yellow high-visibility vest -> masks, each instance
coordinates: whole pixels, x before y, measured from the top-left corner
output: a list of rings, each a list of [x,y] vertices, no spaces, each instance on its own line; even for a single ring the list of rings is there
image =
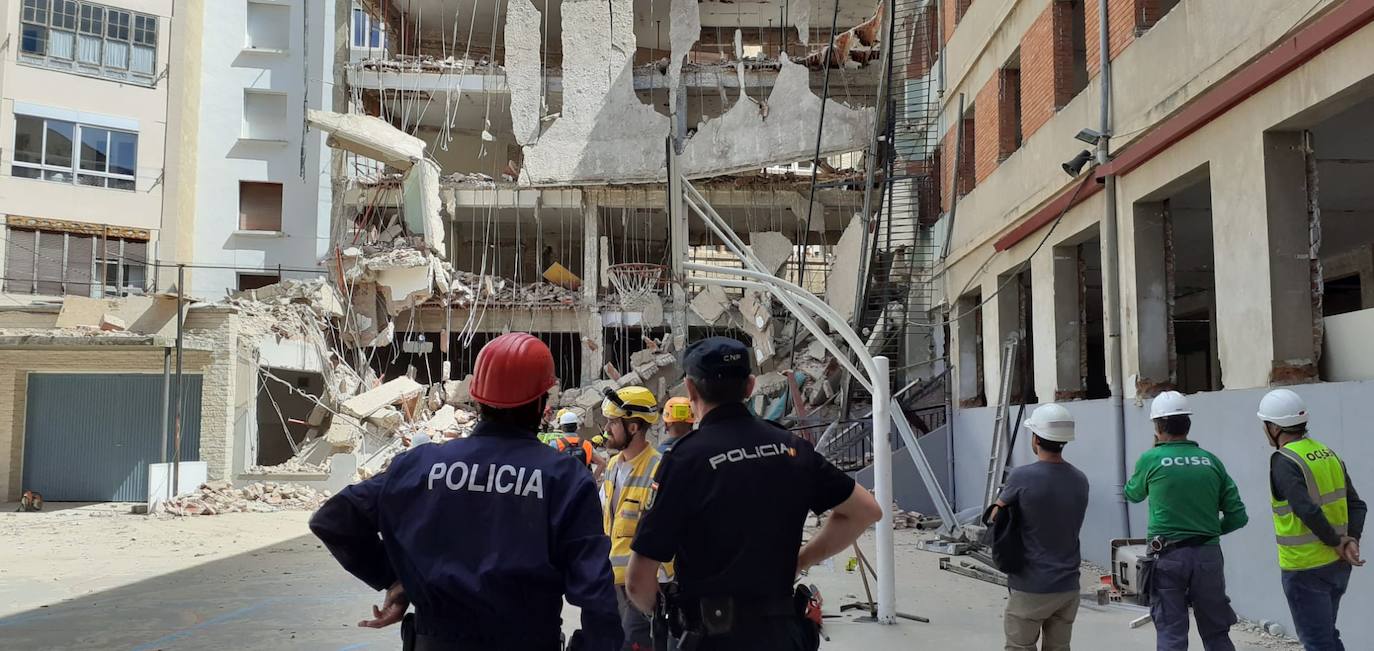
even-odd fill
[[[1334,451],[1314,439],[1304,438],[1278,449],[1276,453],[1297,464],[1302,471],[1309,496],[1321,509],[1327,520],[1339,535],[1345,535],[1348,528],[1348,514],[1344,465]],[[1275,499],[1271,495],[1280,566],[1284,570],[1304,570],[1317,568],[1339,561],[1340,557],[1336,549],[1325,544],[1297,516],[1288,502]]]
[[[612,458],[604,475],[603,490],[605,496],[603,512],[604,528],[611,542],[610,558],[616,585],[623,585],[626,580],[626,572],[631,552],[631,545],[643,512],[651,505],[654,477],[662,454],[649,445],[631,461],[626,462],[620,453]],[[625,463],[630,463],[630,470],[617,502],[613,484],[618,467]],[[671,574],[671,564],[665,564],[667,571]]]

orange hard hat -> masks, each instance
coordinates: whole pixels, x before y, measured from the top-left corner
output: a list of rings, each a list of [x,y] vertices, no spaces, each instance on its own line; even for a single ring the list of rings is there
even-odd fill
[[[550,349],[539,339],[527,333],[508,333],[495,338],[484,346],[477,355],[470,394],[475,402],[497,408],[513,408],[533,402],[557,383],[554,361]]]
[[[692,412],[690,401],[684,397],[672,397],[665,403],[663,415],[663,419],[665,423],[675,423],[679,422],[688,423],[695,423],[695,418]]]

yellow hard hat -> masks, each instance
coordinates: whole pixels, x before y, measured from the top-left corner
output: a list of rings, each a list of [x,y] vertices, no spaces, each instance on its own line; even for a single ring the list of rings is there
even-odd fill
[[[606,437],[603,435],[599,434],[594,436],[590,439],[593,444],[597,446],[603,445],[605,441]]]
[[[684,397],[672,397],[665,404],[663,412],[664,423],[694,423],[695,419],[691,407],[690,401]]]
[[[638,418],[650,424],[656,423],[659,417],[657,401],[653,393],[648,389],[642,386],[627,386],[613,392],[607,389],[605,398],[602,403],[602,414],[608,418]]]

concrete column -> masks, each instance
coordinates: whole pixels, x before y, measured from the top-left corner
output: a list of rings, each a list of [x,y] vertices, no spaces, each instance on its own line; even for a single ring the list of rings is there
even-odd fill
[[[1317,378],[1316,362],[1318,358],[1314,328],[1319,323],[1320,315],[1314,314],[1313,291],[1314,280],[1311,266],[1312,220],[1317,218],[1315,188],[1308,185],[1307,152],[1304,132],[1268,132],[1264,134],[1264,168],[1266,211],[1268,224],[1269,282],[1272,305],[1273,360],[1270,382],[1281,383],[1311,381]]]
[[[1273,238],[1269,232],[1267,190],[1255,187],[1261,183],[1268,186],[1263,134],[1246,131],[1228,142],[1228,146],[1219,148],[1210,164],[1211,203],[1215,269],[1215,289],[1222,385],[1228,390],[1261,387],[1269,385],[1273,364],[1274,324],[1278,319],[1302,319],[1302,313],[1293,314],[1271,300],[1272,293],[1266,279],[1270,277],[1271,262],[1278,258],[1271,255]],[[1307,242],[1309,237],[1303,229],[1302,242]]]
[[[1135,349],[1138,372],[1136,386],[1146,387],[1172,382],[1170,365],[1171,343],[1169,333],[1172,308],[1172,270],[1168,260],[1167,249],[1170,245],[1166,237],[1164,204],[1160,202],[1137,203],[1134,208],[1134,236],[1135,248],[1137,337]],[[1153,393],[1147,389],[1146,394]]]
[[[1039,377],[1054,378],[1052,393],[1040,390],[1042,396],[1054,396],[1055,400],[1082,399],[1084,390],[1083,369],[1082,279],[1080,273],[1080,254],[1077,246],[1054,247],[1050,264],[1052,277],[1042,282],[1052,290],[1053,318],[1042,320],[1049,322],[1046,328],[1053,336],[1055,360]],[[1041,345],[1041,349],[1050,351],[1050,347]],[[1041,341],[1052,341],[1047,337]]]
[[[1001,351],[1002,341],[1000,315],[1003,310],[1000,294],[987,300],[998,287],[1001,281],[995,276],[983,282],[982,290],[985,303],[982,308],[982,316],[983,336],[981,349],[983,360],[983,389],[987,404],[991,405],[996,401],[1001,371]]]
[[[595,195],[585,190],[582,194],[583,226],[582,304],[578,309],[579,317],[578,322],[582,340],[582,350],[580,380],[584,387],[600,379],[605,360],[605,339],[599,303],[599,290],[602,281],[600,275],[602,266],[599,226],[599,211]]]
[[[1031,355],[1035,393],[1040,402],[1048,402],[1058,399],[1060,385],[1057,370],[1063,354],[1058,345],[1060,338],[1059,330],[1065,322],[1059,318],[1058,305],[1064,292],[1060,290],[1057,266],[1058,247],[1042,249],[1040,253],[1031,259],[1031,278],[1032,322],[1028,325],[1033,334],[1034,346]],[[1076,297],[1076,288],[1072,288],[1068,295]],[[1072,320],[1075,328],[1077,319]]]

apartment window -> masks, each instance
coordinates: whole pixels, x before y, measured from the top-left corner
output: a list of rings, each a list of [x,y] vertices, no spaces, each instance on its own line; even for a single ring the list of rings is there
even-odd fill
[[[240,181],[240,231],[255,231],[280,232],[282,223],[282,206],[283,186],[279,183]]]
[[[48,295],[74,295],[94,297],[143,293],[147,283],[147,241],[88,233],[64,232],[6,227],[6,259],[4,289],[7,293]]]
[[[76,0],[23,0],[21,11],[20,61],[45,67],[117,80],[152,85],[155,81],[155,70],[158,33],[158,17]]]
[[[1019,48],[999,72],[998,125],[998,162],[1005,160],[1021,147],[1023,140],[1022,121],[1021,116],[1022,92]]]
[[[245,90],[243,120],[241,138],[251,140],[286,141],[287,97],[284,93],[250,90]]]
[[[16,115],[16,128],[11,176],[131,191],[136,190],[137,134],[129,132],[41,117]]]
[[[1087,62],[1087,34],[1085,0],[1072,0],[1068,4],[1068,25],[1064,26],[1069,36],[1068,52],[1065,53],[1069,66],[1067,79],[1069,83],[1067,95],[1069,99],[1075,97],[1087,87],[1089,76]],[[1057,43],[1056,47],[1065,47]],[[1059,106],[1067,105],[1066,101]]]
[[[375,19],[363,9],[359,7],[353,7],[352,44],[353,48],[368,49],[380,49],[385,47],[385,25]]]
[[[277,283],[281,280],[279,276],[275,274],[263,274],[239,273],[237,276],[237,285],[238,291],[245,291],[263,288]]]
[[[250,1],[247,6],[246,40],[245,49],[282,52],[290,48],[290,6]]]

